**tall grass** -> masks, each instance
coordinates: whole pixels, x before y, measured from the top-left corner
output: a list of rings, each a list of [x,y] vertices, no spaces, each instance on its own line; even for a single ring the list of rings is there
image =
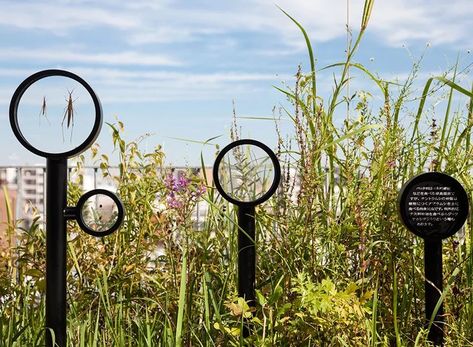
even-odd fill
[[[123,124],[110,125],[120,164],[118,175],[109,170],[108,158],[93,150],[104,175],[114,180],[127,211],[127,218],[121,231],[103,239],[95,239],[81,233],[73,223],[69,227],[68,256],[68,341],[72,346],[427,346],[424,326],[422,242],[403,227],[398,219],[396,202],[399,187],[412,175],[429,170],[445,171],[460,180],[470,196],[473,189],[471,136],[473,101],[471,89],[461,85],[461,69],[458,63],[449,75],[429,78],[423,90],[413,97],[418,65],[403,83],[384,80],[354,60],[372,11],[373,1],[367,0],[358,34],[344,62],[328,65],[336,76],[332,93],[326,101],[318,94],[315,56],[308,35],[294,18],[289,17],[299,27],[307,45],[310,71],[306,74],[299,70],[293,88],[280,90],[291,106],[281,111],[292,120],[294,131],[292,137],[279,139],[276,149],[283,168],[283,180],[276,196],[257,210],[257,307],[253,317],[250,307],[236,294],[237,234],[235,209],[218,195],[207,177],[199,177],[189,172],[179,188],[170,184],[168,173],[163,167],[163,153],[159,147],[150,152],[141,152],[138,141],[126,143],[122,138]],[[37,220],[29,230],[20,230],[13,220],[7,224],[20,238],[13,255],[2,253],[0,271],[0,341],[6,346],[35,346],[44,344],[44,281],[45,241],[43,225]],[[473,344],[473,222],[471,215],[462,232],[444,242],[445,313],[447,346],[465,346]],[[358,91],[352,101],[343,97],[352,68],[372,81],[377,94]],[[207,201],[209,209],[203,228],[195,230],[190,215],[199,197]],[[81,160],[79,164],[77,180],[70,182],[69,203],[75,203],[80,195]],[[429,107],[431,99],[440,99],[447,90],[445,114],[437,114]],[[245,318],[253,319],[251,336],[243,339],[242,328]],[[459,94],[471,99],[469,104],[454,111]],[[356,103],[349,118],[344,105],[348,102]],[[379,108],[374,101],[374,97],[383,100]],[[345,115],[342,126],[334,121]],[[445,119],[441,126],[431,119]]]

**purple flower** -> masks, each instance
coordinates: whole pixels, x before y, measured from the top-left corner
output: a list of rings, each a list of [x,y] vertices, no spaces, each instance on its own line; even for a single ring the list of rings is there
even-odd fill
[[[191,196],[194,198],[199,198],[206,193],[207,190],[205,185],[200,185],[196,187],[196,189],[191,192]]]
[[[189,178],[188,178],[186,173],[179,172],[177,179],[171,171],[165,178],[164,181],[165,185],[168,190],[166,201],[169,208],[178,209],[183,207],[187,204],[191,203],[202,196],[206,191],[206,187],[201,184],[195,183]]]
[[[174,189],[173,188],[175,184],[175,180],[173,176],[172,171],[171,173],[167,175],[164,181],[166,188],[170,189]]]
[[[179,175],[179,176],[175,185],[175,190],[180,191],[180,190],[184,190],[189,184],[189,179],[183,175]]]
[[[178,200],[174,194],[175,193],[170,193],[172,194],[169,194],[166,200],[169,207],[172,208],[180,208],[184,205],[183,204],[180,200]]]

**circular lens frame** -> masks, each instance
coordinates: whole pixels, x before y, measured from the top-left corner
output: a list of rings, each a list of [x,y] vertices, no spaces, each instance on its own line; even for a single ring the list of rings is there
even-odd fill
[[[10,102],[9,113],[10,125],[16,137],[23,146],[33,153],[42,157],[57,159],[66,158],[70,158],[83,152],[91,146],[97,138],[101,129],[103,121],[102,107],[99,99],[95,92],[87,82],[77,75],[68,71],[56,69],[49,69],[47,70],[40,71],[30,76],[21,83],[15,91]],[[60,153],[53,153],[42,151],[31,145],[21,132],[18,120],[18,107],[21,99],[26,90],[34,83],[42,79],[53,76],[66,77],[74,80],[82,85],[90,95],[94,104],[95,112],[95,120],[91,132],[82,144],[68,151]]]
[[[398,210],[401,220],[405,227],[418,236],[424,239],[431,240],[441,240],[451,236],[461,229],[467,219],[469,212],[469,202],[467,193],[461,184],[454,178],[444,173],[438,172],[427,172],[415,176],[405,183],[401,189],[398,196]],[[416,225],[412,222],[407,210],[407,201],[408,197],[414,188],[424,182],[433,182],[443,186],[450,187],[456,195],[460,209],[458,214],[453,222],[449,224],[448,228],[440,232],[433,235],[427,235],[418,229]]]
[[[278,188],[281,176],[281,171],[279,162],[274,152],[266,145],[258,141],[251,139],[241,139],[231,143],[222,149],[222,151],[217,156],[213,168],[213,180],[218,191],[227,201],[239,206],[255,206],[260,204],[269,199],[273,195],[277,188]],[[274,173],[273,181],[267,192],[257,199],[252,201],[241,201],[234,198],[227,194],[220,183],[219,178],[218,170],[222,160],[227,153],[234,148],[241,145],[253,145],[263,150],[269,157],[273,163]]]
[[[118,197],[118,196],[110,191],[103,189],[96,189],[87,192],[81,196],[77,204],[76,209],[76,216],[77,222],[82,230],[92,236],[101,237],[109,235],[115,231],[120,228],[121,224],[123,223],[125,211],[124,206],[122,202]],[[82,214],[82,210],[86,202],[90,198],[95,195],[105,195],[111,198],[117,207],[117,219],[113,225],[108,229],[104,231],[100,232],[93,229],[88,226],[84,219]]]

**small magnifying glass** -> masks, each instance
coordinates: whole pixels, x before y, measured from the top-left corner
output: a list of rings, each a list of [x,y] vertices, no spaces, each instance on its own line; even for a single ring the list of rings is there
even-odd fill
[[[273,151],[263,143],[252,139],[240,139],[228,145],[218,154],[213,167],[213,180],[218,191],[224,199],[238,206],[238,224],[239,228],[238,237],[238,295],[246,299],[251,307],[255,305],[255,273],[256,269],[255,258],[255,207],[269,199],[276,191],[280,181],[281,171],[279,162]]]
[[[97,189],[87,192],[81,196],[76,206],[67,208],[65,213],[66,219],[72,220],[76,220],[81,229],[90,235],[98,237],[103,237],[109,235],[119,229],[124,219],[124,207],[122,201],[113,193],[107,190],[101,189]]]
[[[46,159],[46,328],[46,346],[56,346],[63,347],[67,346],[66,321],[66,284],[67,230],[66,221],[74,218],[85,232],[94,236],[106,236],[118,229],[124,218],[123,204],[114,193],[104,190],[96,190],[85,193],[75,207],[67,207],[67,159],[79,155],[90,147],[99,135],[103,120],[101,104],[97,95],[88,83],[76,74],[63,70],[51,69],[37,72],[26,79],[15,90],[10,103],[9,114],[10,124],[14,134],[20,143],[31,152]]]

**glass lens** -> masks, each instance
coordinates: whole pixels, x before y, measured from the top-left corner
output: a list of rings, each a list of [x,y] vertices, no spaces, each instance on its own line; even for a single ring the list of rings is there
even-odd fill
[[[34,147],[43,152],[56,154],[68,152],[81,145],[91,133],[96,118],[94,104],[91,96],[81,84],[71,78],[60,76],[53,76],[38,80],[27,89],[19,101],[17,116],[19,129],[27,141]]]
[[[264,150],[257,146],[249,144],[243,144],[233,148],[225,154],[220,163],[218,169],[218,179],[225,193],[232,198],[240,202],[252,202],[262,197],[270,188],[273,182],[275,173],[273,164],[270,157]]]
[[[112,228],[117,221],[118,217],[118,209],[114,200],[108,196],[103,194],[95,194],[87,199],[82,207],[80,212],[84,223],[88,228],[96,232],[105,232]]]

